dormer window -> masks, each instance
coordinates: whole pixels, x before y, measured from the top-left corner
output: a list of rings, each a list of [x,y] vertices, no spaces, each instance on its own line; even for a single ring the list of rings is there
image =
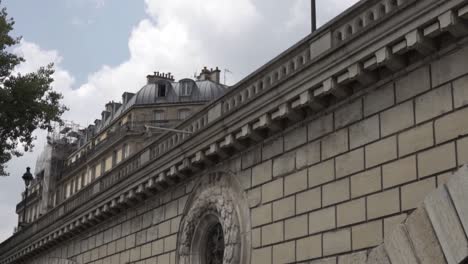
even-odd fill
[[[183,96],[190,96],[192,91],[190,84],[191,83],[185,82],[187,83],[181,83],[180,95]]]
[[[166,97],[167,93],[167,89],[166,84],[158,84],[158,91],[157,96],[160,97]]]

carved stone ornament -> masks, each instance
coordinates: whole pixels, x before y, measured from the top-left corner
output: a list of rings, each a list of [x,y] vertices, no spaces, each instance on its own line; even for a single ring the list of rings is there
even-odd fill
[[[183,264],[229,264],[248,263],[250,244],[250,226],[247,203],[242,190],[234,177],[224,173],[211,173],[201,178],[190,197],[186,205],[184,215],[179,232],[178,247],[177,251],[178,263]]]

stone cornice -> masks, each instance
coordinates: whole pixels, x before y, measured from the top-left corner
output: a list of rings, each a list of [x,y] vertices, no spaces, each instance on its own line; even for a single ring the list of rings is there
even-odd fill
[[[116,213],[130,204],[136,203],[210,166],[246,149],[251,145],[261,141],[269,134],[283,130],[282,121],[292,124],[312,115],[318,115],[335,107],[351,97],[360,96],[360,89],[376,85],[379,81],[376,71],[383,69],[390,75],[404,71],[407,66],[405,56],[411,52],[437,57],[440,50],[433,43],[434,38],[447,31],[454,36],[454,41],[468,34],[467,28],[461,18],[468,19],[468,4],[461,0],[419,0],[421,1],[397,2],[407,7],[396,9],[379,23],[363,28],[360,33],[352,34],[334,47],[332,25],[316,34],[303,50],[305,43],[297,46],[297,51],[291,51],[275,62],[279,69],[306,54],[309,59],[271,85],[255,92],[250,85],[238,86],[231,92],[208,106],[178,127],[196,132],[190,138],[171,133],[165,134],[91,185],[57,207],[27,228],[0,245],[0,254],[4,257],[0,263],[9,263],[37,253],[73,235],[75,231],[86,229]],[[258,73],[256,83],[263,81],[277,70],[266,73]],[[349,23],[349,17],[345,16],[334,22],[338,25]],[[385,3],[393,1],[369,1],[369,8],[373,10],[376,3]],[[361,3],[347,14],[365,9]],[[103,202],[91,205],[90,199]],[[317,50],[322,52],[314,55]]]

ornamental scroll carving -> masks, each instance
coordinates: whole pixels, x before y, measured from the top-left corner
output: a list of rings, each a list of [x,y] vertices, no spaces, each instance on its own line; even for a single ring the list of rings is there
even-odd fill
[[[208,264],[205,257],[207,253],[206,244],[207,238],[209,231],[215,225],[220,224],[222,228],[224,243],[223,264],[231,264],[246,263],[250,246],[250,228],[248,211],[242,190],[234,179],[230,175],[223,173],[212,173],[202,177],[193,192],[187,203],[184,216],[179,232],[178,247],[177,252],[179,264]]]

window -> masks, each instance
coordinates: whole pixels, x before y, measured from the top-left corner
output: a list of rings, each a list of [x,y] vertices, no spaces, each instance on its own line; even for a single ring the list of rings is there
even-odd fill
[[[130,148],[128,144],[124,144],[123,149],[123,157],[126,158],[129,156],[130,152]]]
[[[180,96],[190,96],[192,91],[191,87],[189,82],[184,82],[179,84],[181,85],[180,92]]]
[[[72,184],[68,183],[66,184],[65,197],[66,198],[70,197],[71,185]]]
[[[158,84],[158,92],[157,97],[165,97],[167,93],[167,91],[166,84]]]
[[[183,120],[189,117],[191,113],[189,109],[180,109],[178,112],[178,118],[181,120]]]
[[[158,110],[154,111],[154,119],[158,121],[163,120],[165,120],[165,111],[161,110]]]

